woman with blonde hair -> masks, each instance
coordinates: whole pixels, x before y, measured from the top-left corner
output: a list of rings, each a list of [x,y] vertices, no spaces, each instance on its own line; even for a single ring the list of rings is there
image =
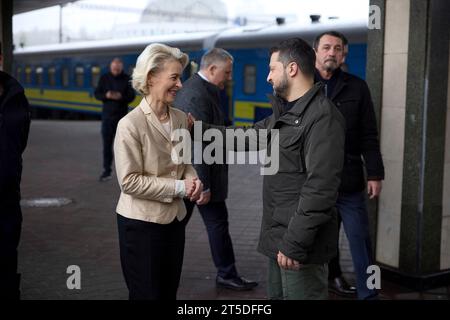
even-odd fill
[[[183,201],[185,197],[195,202],[199,197],[203,186],[191,164],[175,164],[171,157],[172,148],[177,144],[172,138],[172,131],[178,129],[186,129],[188,125],[186,114],[171,106],[177,92],[182,86],[180,79],[184,68],[188,62],[188,56],[178,49],[161,44],[151,44],[145,48],[138,58],[132,77],[132,85],[143,97],[141,103],[119,122],[114,145],[116,172],[121,191],[120,198],[116,209],[117,213],[121,262],[123,273],[129,292],[129,299],[175,299],[181,274],[185,243],[186,209]]]

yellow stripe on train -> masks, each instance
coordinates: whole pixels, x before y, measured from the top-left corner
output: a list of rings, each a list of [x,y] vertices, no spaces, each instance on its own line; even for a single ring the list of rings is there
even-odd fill
[[[54,102],[40,102],[38,103],[34,100],[33,104],[45,106],[45,105],[57,107],[58,106],[63,106],[64,102],[77,103],[98,105],[101,108],[102,103],[93,96],[92,97],[88,91],[77,91],[42,89],[34,89],[28,88],[24,90],[27,98],[31,100],[35,99],[41,99],[48,100]],[[136,107],[140,102],[142,98],[141,96],[136,96],[135,100],[129,105],[132,107]],[[97,107],[92,107],[86,106],[86,108],[95,108]],[[84,108],[79,110],[89,110]]]
[[[271,104],[263,102],[247,101],[236,101],[234,105],[234,118],[245,119],[250,119],[248,120],[252,122],[255,117],[255,111],[256,107],[263,108],[271,108]]]
[[[57,109],[66,109],[83,111],[100,112],[101,112],[101,106],[97,107],[83,106],[81,105],[67,104],[59,102],[58,103],[50,102],[45,102],[32,99],[29,99],[29,102],[33,105],[38,106],[49,107]]]

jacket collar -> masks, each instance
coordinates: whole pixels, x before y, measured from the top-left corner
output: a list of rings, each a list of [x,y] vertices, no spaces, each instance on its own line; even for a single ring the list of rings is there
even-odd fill
[[[115,76],[115,74],[114,76],[110,70],[108,73],[108,75],[111,77],[115,79],[119,79],[125,77],[125,72],[123,71],[119,74]]]
[[[314,97],[323,90],[323,83],[316,83],[316,84],[301,97],[300,97],[295,105],[291,109],[286,112],[286,114],[292,114],[296,116],[301,115]],[[274,114],[277,120],[283,112],[283,100],[280,98],[272,95],[268,95],[269,98],[272,105]]]
[[[333,93],[331,97],[331,100],[334,100],[337,95],[347,86],[348,81],[350,77],[349,74],[341,70],[338,76],[336,85],[334,89]]]
[[[334,101],[335,97],[347,86],[348,81],[350,77],[348,73],[343,71],[342,69],[339,69],[339,71],[334,89],[330,99]],[[318,70],[316,68],[316,74],[315,78],[316,82],[320,82],[321,80],[320,74]]]
[[[209,94],[215,96],[220,96],[220,88],[215,85],[204,79],[197,73],[193,75],[196,79],[196,80],[201,82]]]
[[[337,78],[335,87],[331,96],[330,99],[334,101],[335,97],[347,86],[349,78],[350,78],[349,74],[341,69],[339,69],[339,72]],[[317,82],[321,82],[320,72],[316,69],[315,81]]]
[[[160,122],[155,114],[152,109],[147,102],[145,98],[143,98],[138,106],[146,116],[152,126],[153,125],[159,132],[168,142],[172,141],[171,137],[169,136],[162,126]],[[172,131],[176,129],[182,128],[183,124],[180,118],[179,119],[171,106],[170,105],[168,109],[170,118]]]

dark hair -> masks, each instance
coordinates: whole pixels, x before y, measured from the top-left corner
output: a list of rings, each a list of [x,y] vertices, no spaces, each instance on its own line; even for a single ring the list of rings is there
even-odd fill
[[[348,45],[348,41],[346,37],[341,33],[336,31],[327,31],[318,35],[315,39],[313,45],[314,49],[317,50],[321,39],[323,36],[327,35],[335,37],[341,39],[342,43],[344,47]]]
[[[291,39],[284,40],[279,43],[278,46],[272,47],[270,51],[270,55],[276,52],[280,53],[279,54],[279,61],[285,66],[292,62],[296,63],[303,74],[308,77],[312,78],[314,77],[316,56],[314,51],[310,45],[307,42],[300,38],[289,38]]]
[[[123,60],[119,57],[114,57],[111,61],[111,63],[115,61],[119,62],[119,63],[123,64]]]

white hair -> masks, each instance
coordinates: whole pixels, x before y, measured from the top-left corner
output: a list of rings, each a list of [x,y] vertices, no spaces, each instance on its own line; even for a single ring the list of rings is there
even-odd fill
[[[158,43],[154,43],[147,46],[139,56],[137,59],[136,66],[132,75],[132,87],[138,92],[143,95],[149,95],[149,89],[147,81],[149,74],[157,74],[163,67],[165,62],[169,60],[174,60],[180,62],[184,70],[189,61],[188,55],[177,48]]]
[[[230,60],[232,62],[234,62],[234,59],[232,55],[227,51],[221,48],[213,48],[209,50],[202,56],[200,65],[200,69],[203,70],[207,69],[210,65],[217,63],[225,63]]]

